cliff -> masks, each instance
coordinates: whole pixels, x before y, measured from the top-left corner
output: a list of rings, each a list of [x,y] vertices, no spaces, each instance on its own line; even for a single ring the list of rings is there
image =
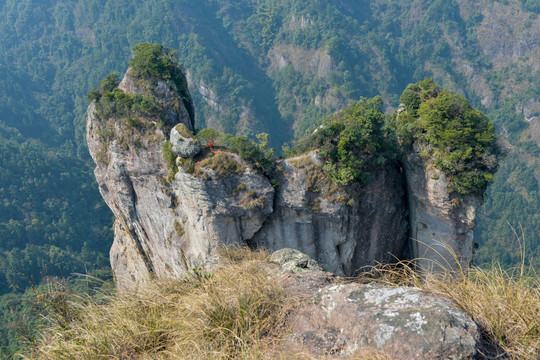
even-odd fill
[[[324,270],[340,275],[352,276],[368,265],[392,262],[405,256],[425,258],[417,263],[426,269],[433,262],[453,264],[452,251],[458,256],[461,265],[466,268],[472,259],[474,217],[481,197],[460,195],[453,192],[444,174],[433,169],[432,163],[412,151],[402,160],[404,168],[385,154],[384,134],[380,130],[384,117],[376,107],[377,100],[364,102],[336,116],[335,123],[321,127],[313,136],[323,142],[339,142],[336,154],[348,154],[328,171],[328,150],[315,149],[290,158],[275,161],[273,172],[223,147],[202,146],[194,135],[189,94],[177,84],[186,84],[183,74],[174,81],[161,79],[130,67],[120,83],[102,84],[101,91],[88,108],[87,136],[90,152],[97,165],[95,172],[102,196],[115,214],[115,237],[111,252],[111,263],[120,289],[128,289],[153,277],[162,278],[177,277],[194,268],[209,267],[218,261],[217,249],[224,245],[263,247],[272,251],[284,248],[292,248],[302,251],[317,261]],[[354,125],[362,111],[374,118]],[[358,127],[353,132],[346,129],[351,124]],[[439,242],[448,248],[441,252]],[[360,133],[356,141],[349,141]]]

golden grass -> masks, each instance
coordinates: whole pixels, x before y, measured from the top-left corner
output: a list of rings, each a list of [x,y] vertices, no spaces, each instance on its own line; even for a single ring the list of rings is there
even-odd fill
[[[200,168],[206,168],[214,170],[215,174],[218,179],[225,178],[235,173],[238,174],[242,174],[246,168],[234,158],[233,155],[227,152],[219,150],[211,154],[212,155],[203,159],[198,165],[199,168],[195,167],[195,175],[199,175]]]
[[[278,341],[277,333],[284,322],[287,307],[285,290],[281,284],[264,269],[264,263],[258,260],[267,256],[263,253],[252,253],[245,250],[228,250],[223,255],[227,263],[214,274],[205,273],[197,267],[186,279],[153,282],[137,294],[109,297],[107,305],[92,303],[76,304],[74,320],[65,326],[53,326],[43,333],[43,340],[30,358],[49,359],[233,359],[254,359],[263,358],[265,353]]]

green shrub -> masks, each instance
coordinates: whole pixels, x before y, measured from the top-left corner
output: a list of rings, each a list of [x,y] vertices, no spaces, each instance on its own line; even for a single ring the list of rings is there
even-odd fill
[[[454,92],[441,89],[429,78],[417,84],[408,85],[401,99],[406,100],[415,99],[412,93],[416,91],[420,104],[417,108],[415,100],[405,106],[407,110],[395,116],[391,126],[403,145],[409,149],[414,141],[423,146],[422,155],[430,158],[436,167],[448,176],[450,191],[454,191],[462,195],[472,193],[482,195],[491,180],[498,164],[497,157],[500,151],[496,143],[496,137],[493,124],[481,111],[472,108],[467,100]]]
[[[289,155],[298,155],[315,149],[319,150],[325,161],[324,170],[332,180],[342,185],[349,185],[356,183],[362,185],[368,182],[370,178],[369,172],[375,167],[382,164],[389,158],[393,157],[392,145],[387,140],[383,127],[385,120],[385,115],[381,112],[382,101],[379,97],[369,99],[364,98],[347,108],[323,120],[321,125],[313,130],[311,134],[297,141]]]
[[[197,132],[197,138],[203,143],[204,143],[210,139],[217,139],[221,134],[220,132],[212,128],[206,128]]]
[[[162,150],[163,156],[166,162],[169,172],[168,181],[171,182],[178,170],[178,168],[176,164],[176,160],[177,156],[172,152],[172,146],[171,142],[167,140],[167,141],[164,142]]]

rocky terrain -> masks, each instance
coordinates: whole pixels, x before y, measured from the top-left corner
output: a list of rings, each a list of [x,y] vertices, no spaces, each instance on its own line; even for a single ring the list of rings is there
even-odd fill
[[[300,252],[290,249],[283,249],[272,254],[271,261],[283,267],[282,274],[283,280],[292,297],[304,301],[304,305],[295,308],[288,317],[291,329],[287,339],[288,351],[304,351],[317,358],[324,356],[331,358],[354,358],[354,354],[361,354],[368,348],[375,349],[392,359],[480,359],[485,353],[482,340],[480,327],[451,301],[441,296],[433,295],[413,287],[389,287],[376,284],[344,283],[331,274],[320,270],[316,263]]]
[[[474,215],[481,202],[475,198],[458,199],[459,206],[453,205],[443,176],[413,154],[405,162],[404,172],[397,163],[388,162],[374,171],[366,186],[341,186],[333,181],[322,171],[321,156],[317,151],[278,161],[272,178],[268,178],[236,154],[220,148],[203,147],[193,135],[193,119],[170,82],[141,77],[129,69],[118,88],[127,94],[141,94],[163,105],[161,113],[134,121],[116,114],[103,117],[99,102],[93,101],[88,110],[87,137],[90,151],[97,165],[95,173],[103,197],[116,216],[114,243],[111,250],[111,261],[119,289],[131,288],[155,276],[159,278],[176,277],[192,268],[209,266],[216,261],[216,250],[223,245],[262,247],[272,250],[292,248],[302,251],[318,261],[324,270],[340,275],[352,276],[365,266],[379,262],[388,263],[404,257],[425,258],[419,265],[429,267],[432,262],[443,262],[453,257],[437,246],[440,241],[458,256],[462,266],[467,267],[472,258]],[[169,159],[164,154],[170,145]]]

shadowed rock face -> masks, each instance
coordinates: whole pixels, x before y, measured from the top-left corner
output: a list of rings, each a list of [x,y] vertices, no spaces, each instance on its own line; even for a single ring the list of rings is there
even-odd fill
[[[277,178],[280,184],[276,193],[275,209],[261,230],[255,235],[253,242],[258,245],[273,250],[284,248],[292,248],[302,251],[317,261],[325,270],[341,275],[351,276],[363,266],[372,265],[376,262],[391,262],[401,255],[407,234],[407,213],[402,178],[397,168],[389,165],[380,168],[373,173],[371,182],[361,189],[352,188],[328,190],[332,183],[310,185],[315,172],[319,171],[314,166],[319,166],[322,160],[316,151],[305,155],[285,160],[279,161]],[[315,176],[325,177],[321,172]]]

